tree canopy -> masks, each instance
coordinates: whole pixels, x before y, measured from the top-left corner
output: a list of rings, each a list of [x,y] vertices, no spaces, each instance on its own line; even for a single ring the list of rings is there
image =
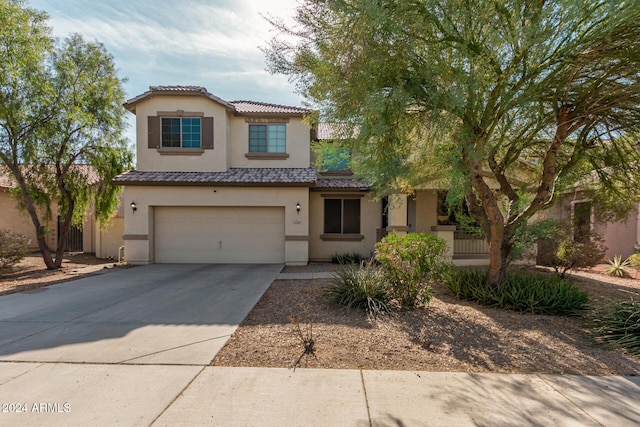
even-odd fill
[[[14,194],[21,208],[27,212],[35,226],[39,249],[48,268],[59,268],[66,245],[66,235],[72,224],[80,226],[88,208],[93,207],[98,221],[105,224],[118,206],[118,188],[111,185],[111,179],[131,165],[131,156],[123,132],[125,127],[123,103],[124,99],[123,81],[118,77],[113,58],[99,42],[87,42],[79,35],[73,34],[61,41],[54,39],[48,26],[46,13],[26,7],[22,0],[1,0],[0,5],[0,169],[9,173],[15,183]],[[57,246],[53,257],[45,239],[48,232],[45,225],[50,218],[54,201],[58,205],[61,224]]]
[[[304,0],[297,9],[295,25],[287,26],[275,19],[270,20],[280,31],[265,50],[271,72],[288,74],[304,97],[321,108],[324,120],[351,125],[344,135],[358,134],[351,142],[355,155],[354,171],[368,179],[376,189],[404,189],[436,182],[467,201],[471,214],[480,222],[490,243],[489,281],[494,285],[502,284],[517,232],[538,212],[551,206],[562,190],[582,180],[591,184],[628,207],[638,190],[638,134],[640,123],[640,3],[620,0],[562,0],[556,1],[502,0]]]

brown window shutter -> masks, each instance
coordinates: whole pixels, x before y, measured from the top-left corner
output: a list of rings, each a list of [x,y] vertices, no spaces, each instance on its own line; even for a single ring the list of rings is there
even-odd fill
[[[148,148],[161,148],[160,125],[160,118],[157,116],[148,116]]]
[[[213,121],[213,117],[202,117],[202,149],[214,149],[214,134]]]

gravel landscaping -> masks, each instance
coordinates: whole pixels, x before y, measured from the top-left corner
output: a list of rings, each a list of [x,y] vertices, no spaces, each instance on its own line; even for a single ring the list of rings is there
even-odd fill
[[[395,312],[371,320],[364,312],[350,311],[330,305],[323,289],[331,283],[326,279],[309,280],[278,280],[273,283],[213,362],[216,366],[292,367],[302,355],[299,366],[314,368],[376,369],[464,372],[536,373],[591,375],[640,375],[640,357],[595,347],[586,334],[584,320],[576,317],[523,314],[485,307],[476,303],[456,300],[443,285],[434,285],[434,298],[426,309]],[[640,297],[640,281],[633,279],[612,279],[600,273],[604,267],[600,266],[589,272],[582,272],[574,276],[576,285],[590,293],[592,304],[600,304],[608,299],[625,300],[633,296]],[[305,355],[299,333],[292,320],[298,323],[304,336],[312,329],[315,353]],[[286,267],[284,272],[314,272],[336,270],[330,263],[304,267]]]

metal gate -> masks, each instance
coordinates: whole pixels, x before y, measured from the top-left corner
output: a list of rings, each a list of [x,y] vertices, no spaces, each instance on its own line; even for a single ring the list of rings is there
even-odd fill
[[[66,252],[83,252],[83,230],[75,226],[71,225],[69,232],[67,233],[67,237]],[[61,236],[62,221],[61,217],[58,217],[58,242]]]

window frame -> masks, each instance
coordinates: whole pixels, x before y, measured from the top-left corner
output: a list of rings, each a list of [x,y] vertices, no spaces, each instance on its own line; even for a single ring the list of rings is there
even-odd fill
[[[287,154],[287,128],[286,123],[248,123],[248,154],[254,156],[282,156]],[[258,151],[254,149],[255,143],[252,148],[252,131],[257,127],[264,128],[264,133],[265,139],[264,141],[265,151]],[[274,145],[275,151],[270,151],[270,127],[281,127],[283,135],[281,151],[277,151],[280,145],[278,140],[274,141]]]
[[[160,148],[165,149],[202,149],[203,143],[203,122],[202,117],[168,116],[160,116]],[[164,120],[179,120],[179,129],[178,133],[180,140],[180,146],[169,145],[165,145],[165,130],[164,132],[165,125]],[[185,146],[185,131],[183,130],[185,125],[184,120],[192,121],[197,119],[198,123],[198,146]],[[192,140],[190,144],[194,144]],[[193,132],[189,132],[191,135]],[[174,135],[173,133],[169,135]]]
[[[365,237],[361,234],[362,228],[362,196],[353,196],[323,195],[324,200],[323,205],[323,233],[320,237],[324,240],[361,240]],[[339,216],[339,231],[336,231],[336,217]],[[336,206],[336,201],[339,201],[339,212],[335,212]],[[355,217],[347,217],[355,213]]]

